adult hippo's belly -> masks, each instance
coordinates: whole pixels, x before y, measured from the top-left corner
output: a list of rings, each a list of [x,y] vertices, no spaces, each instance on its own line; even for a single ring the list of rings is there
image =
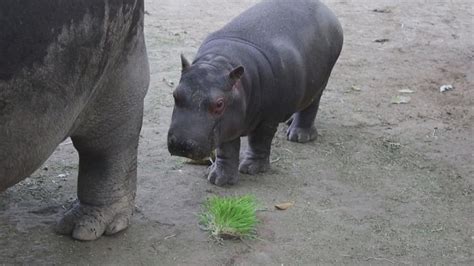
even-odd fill
[[[57,231],[81,240],[93,240],[104,234],[113,234],[128,227],[133,209],[136,189],[136,174],[137,148],[143,113],[143,100],[149,84],[149,71],[143,32],[144,0],[106,1],[89,0],[77,1],[43,0],[6,0],[0,2],[0,191],[4,190],[25,178],[39,167],[65,138],[70,137],[79,153],[78,200],[57,224]]]

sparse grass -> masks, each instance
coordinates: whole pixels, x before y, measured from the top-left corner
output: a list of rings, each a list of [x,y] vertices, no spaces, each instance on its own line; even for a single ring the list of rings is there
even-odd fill
[[[202,211],[199,216],[200,220],[200,223],[204,230],[209,231],[212,236],[219,240],[222,239],[237,239],[250,238],[256,235],[255,228],[258,222],[256,215],[257,204],[255,197],[248,195],[244,196],[238,197],[220,197],[214,196],[208,199],[205,203]]]

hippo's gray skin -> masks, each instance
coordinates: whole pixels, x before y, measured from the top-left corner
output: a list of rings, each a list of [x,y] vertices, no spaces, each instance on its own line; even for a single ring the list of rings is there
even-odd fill
[[[182,56],[182,75],[180,83],[174,92],[175,104],[171,125],[168,135],[168,147],[171,154],[197,159],[207,156],[217,146],[217,158],[208,177],[210,182],[217,185],[235,184],[238,180],[238,170],[245,174],[255,174],[268,170],[271,143],[279,123],[292,118],[287,134],[289,140],[302,143],[315,139],[317,134],[314,124],[321,96],[334,66],[340,54],[343,43],[342,29],[337,19],[331,11],[319,1],[309,0],[272,0],[261,2],[243,13],[221,29],[211,34],[202,44],[192,65]],[[248,135],[249,148],[243,161],[239,163],[240,137]]]
[[[78,200],[57,224],[57,231],[81,240],[93,240],[104,234],[113,234],[126,228],[129,224],[134,205],[136,186],[137,148],[142,121],[143,101],[149,82],[149,70],[143,32],[144,4],[142,0],[105,1],[91,0],[69,1],[59,0],[1,0],[0,5],[0,192],[29,175],[39,167],[65,138],[70,137],[79,154]]]

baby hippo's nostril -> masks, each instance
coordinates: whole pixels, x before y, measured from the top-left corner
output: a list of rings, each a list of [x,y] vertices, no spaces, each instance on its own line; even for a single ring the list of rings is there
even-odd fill
[[[177,139],[173,134],[169,134],[168,139],[168,145],[171,146],[175,145],[177,143]]]
[[[180,150],[182,149],[179,144],[178,140],[176,136],[172,134],[169,134],[168,137],[168,149],[172,156],[173,155],[180,155]]]
[[[172,155],[183,156],[187,157],[189,153],[190,154],[194,153],[197,146],[198,146],[196,142],[192,140],[178,139],[175,135],[170,133],[168,136],[168,148],[169,150]]]
[[[185,143],[186,149],[190,151],[192,151],[197,147],[197,143],[195,141],[191,140],[187,140]]]

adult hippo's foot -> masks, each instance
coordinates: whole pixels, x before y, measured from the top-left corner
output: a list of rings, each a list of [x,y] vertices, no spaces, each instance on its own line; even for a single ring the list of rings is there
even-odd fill
[[[137,61],[131,60],[129,64],[115,74],[104,84],[108,89],[101,90],[101,94],[96,100],[78,119],[71,136],[73,143],[79,154],[78,199],[72,207],[58,223],[56,228],[59,233],[66,234],[71,234],[73,238],[81,240],[95,240],[104,234],[108,235],[116,233],[128,227],[133,211],[136,191],[137,169],[137,153],[143,113],[143,100],[148,84],[148,78],[139,79],[143,73],[147,73],[147,65],[143,65],[137,56]],[[137,66],[141,66],[142,71],[133,71]],[[129,91],[135,91],[134,95]]]
[[[116,233],[128,227],[133,212],[136,189],[137,167],[137,153],[138,137],[139,125],[135,125],[131,130],[130,125],[142,123],[132,119],[130,123],[126,123],[115,130],[95,139],[87,137],[73,137],[73,142],[79,153],[80,158],[78,184],[78,199],[58,223],[56,229],[59,234],[71,234],[73,238],[80,240],[95,240],[105,233],[108,235]]]
[[[128,227],[133,212],[136,189],[137,167],[137,154],[138,136],[134,134],[123,134],[123,132],[131,132],[139,130],[138,125],[132,130],[128,127],[132,124],[141,122],[133,122],[119,127],[111,135],[108,133],[94,140],[87,138],[73,137],[74,144],[79,152],[80,161],[78,183],[78,199],[57,224],[56,229],[57,233],[72,235],[73,238],[84,241],[97,239],[104,234],[108,235],[116,233]]]
[[[57,224],[55,229],[59,234],[70,235],[76,239],[85,241],[94,240],[105,234],[106,235],[112,235],[125,229],[129,226],[134,207],[133,204],[134,196],[130,196],[122,199],[115,203],[104,206],[95,206],[81,203],[78,199],[73,205],[64,215]]]

